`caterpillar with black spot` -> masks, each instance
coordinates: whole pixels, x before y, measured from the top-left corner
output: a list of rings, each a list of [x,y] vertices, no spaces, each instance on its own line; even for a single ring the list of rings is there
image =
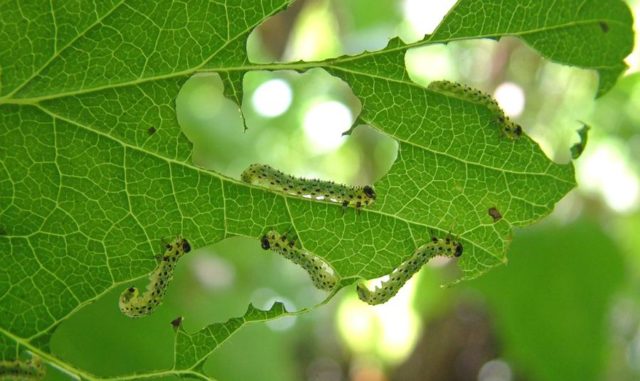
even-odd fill
[[[316,288],[327,291],[332,290],[338,282],[338,278],[336,273],[331,266],[318,256],[297,247],[294,239],[290,239],[286,234],[281,234],[274,230],[271,230],[261,237],[261,247],[265,250],[271,250],[276,252],[306,270]]]
[[[359,299],[371,305],[383,304],[396,295],[400,288],[432,258],[437,256],[454,257],[460,257],[463,252],[463,247],[461,243],[448,237],[444,239],[433,237],[431,241],[417,248],[411,258],[399,265],[389,276],[388,280],[381,283],[380,287],[370,290],[363,281],[356,286],[356,289]]]
[[[252,164],[241,174],[241,178],[244,182],[265,187],[289,194],[304,198],[309,198],[328,201],[340,204],[345,207],[354,207],[358,209],[373,204],[376,198],[376,194],[373,188],[367,185],[362,187],[348,186],[318,179],[310,179],[298,178],[286,174],[267,165],[261,164]]]
[[[150,281],[144,293],[140,294],[139,290],[135,287],[129,287],[122,292],[119,298],[119,307],[122,313],[129,317],[134,318],[145,316],[150,314],[161,304],[178,261],[182,256],[191,251],[191,247],[188,241],[184,238],[178,237],[173,242],[165,244],[165,252],[162,256],[159,263],[156,268],[149,276]]]
[[[495,116],[501,127],[503,134],[510,139],[514,140],[519,138],[522,134],[522,127],[518,124],[514,122],[506,115],[497,102],[492,96],[472,87],[455,82],[444,80],[431,82],[428,86],[429,89],[487,107]]]
[[[39,357],[33,356],[30,360],[22,361],[23,360],[4,361],[0,361],[0,380],[5,381],[34,381],[43,379],[46,373],[46,369]]]

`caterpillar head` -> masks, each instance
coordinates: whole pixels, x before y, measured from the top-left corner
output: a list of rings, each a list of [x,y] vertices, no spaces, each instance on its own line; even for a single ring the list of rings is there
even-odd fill
[[[179,243],[182,248],[182,249],[184,253],[187,253],[191,251],[191,246],[189,242],[185,239],[181,239],[180,243]]]
[[[372,187],[367,185],[368,186],[364,186],[363,190],[365,195],[369,198],[373,200],[377,199],[376,198],[376,194],[373,188]]]
[[[265,234],[261,237],[260,242],[261,242],[261,246],[264,250],[268,250],[273,248],[273,246],[278,247],[280,247],[280,240],[284,240],[284,236],[281,236],[278,232],[274,230],[270,230]]]
[[[189,242],[185,239],[181,237],[177,237],[174,241],[166,243],[164,247],[167,252],[165,255],[172,254],[168,251],[177,250],[182,253],[180,254],[185,254],[191,251],[191,246]]]
[[[520,137],[522,134],[522,128],[519,124],[515,124],[514,130],[514,134],[518,137]]]
[[[463,246],[460,242],[449,237],[446,237],[444,240],[445,244],[449,247],[449,253],[453,252],[454,257],[459,257],[462,255],[463,251]],[[451,246],[449,245],[453,245],[453,250],[451,250]]]
[[[513,140],[517,139],[521,137],[523,133],[523,131],[522,127],[518,124],[512,121],[510,118],[506,117],[505,119],[504,117],[503,127],[503,131],[505,135],[509,138]]]
[[[261,245],[262,249],[266,250],[270,249],[271,245],[270,244],[269,239],[266,234],[261,237]]]
[[[455,250],[454,255],[455,257],[459,257],[462,255],[463,251],[463,245],[459,242],[455,242]]]
[[[342,201],[343,207],[347,207],[350,204],[354,206],[358,209],[364,206],[368,206],[374,202],[376,198],[376,194],[373,188],[367,185],[357,191],[355,195],[351,195],[350,199],[346,199]]]
[[[174,263],[181,257],[191,251],[191,246],[189,242],[185,239],[178,236],[174,241],[166,244],[165,247],[166,251],[161,257],[162,261]]]

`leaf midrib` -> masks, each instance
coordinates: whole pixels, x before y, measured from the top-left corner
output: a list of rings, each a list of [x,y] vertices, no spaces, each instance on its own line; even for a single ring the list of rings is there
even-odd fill
[[[460,159],[447,153],[435,150],[431,148],[414,143],[389,133],[377,126],[377,129],[392,137],[397,140],[432,153],[444,156],[468,165],[473,165],[494,171],[520,175],[549,177],[553,179],[568,184],[572,183],[544,172],[536,172],[518,171],[488,166],[484,164],[477,162]],[[139,147],[135,147],[108,134],[87,127],[77,122],[68,119],[54,113],[49,110],[44,106],[38,103],[24,102],[18,104],[26,104],[35,106],[51,116],[86,129],[89,131],[97,133],[114,140],[126,147],[141,151],[169,161],[189,166],[190,168],[211,174],[212,172],[190,165],[184,162],[178,161],[156,154],[151,151],[146,151]],[[340,67],[325,65],[326,67],[352,74],[355,74],[401,84],[427,91],[435,93],[431,90],[411,81],[404,81],[391,79],[351,70]],[[214,174],[222,180],[230,180],[236,183],[241,183],[228,177]],[[308,63],[304,65],[297,65],[299,70],[303,66],[307,66],[312,63]],[[119,87],[125,87],[131,85],[123,85]],[[366,123],[374,124],[370,120]],[[285,66],[290,68],[293,66]],[[244,182],[240,184],[246,185]]]
[[[612,24],[625,25],[617,20],[603,19],[592,19],[555,25],[551,27],[533,29],[515,33],[501,32],[489,34],[443,39],[426,39],[396,47],[370,52],[366,51],[360,54],[351,56],[342,56],[321,61],[313,61],[284,63],[252,64],[243,66],[201,69],[215,56],[232,42],[249,31],[249,28],[229,40],[197,66],[184,70],[161,75],[141,78],[133,80],[81,89],[36,97],[12,98],[17,92],[29,83],[50,64],[62,52],[68,48],[82,36],[101,21],[103,17],[80,34],[50,59],[28,79],[10,93],[0,99],[0,104],[35,104],[41,101],[55,99],[69,96],[80,95],[103,90],[129,86],[183,76],[191,75],[197,72],[214,72],[257,71],[261,70],[268,71],[287,70],[302,71],[313,68],[324,67],[333,67],[333,64],[339,64],[383,54],[406,50],[436,44],[475,39],[498,38],[507,36],[522,37],[531,34],[606,21]],[[620,63],[612,65],[589,66],[588,69],[601,70],[615,69]],[[418,85],[412,82],[394,80],[400,83],[411,85]],[[283,9],[278,9],[269,15],[269,17]],[[257,26],[252,24],[251,28]],[[437,31],[431,35],[436,35]],[[123,0],[118,5],[122,4]]]

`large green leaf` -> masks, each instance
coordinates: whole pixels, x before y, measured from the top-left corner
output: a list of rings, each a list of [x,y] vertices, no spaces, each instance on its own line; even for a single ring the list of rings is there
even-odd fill
[[[0,279],[0,340],[3,358],[15,358],[24,348],[63,368],[87,378],[97,378],[57,357],[49,348],[49,338],[57,326],[90,302],[147,274],[155,266],[154,249],[161,238],[182,234],[197,248],[237,234],[256,238],[269,227],[295,231],[304,247],[329,260],[347,285],[351,279],[376,277],[389,272],[429,238],[429,231],[458,234],[466,250],[459,263],[465,277],[474,277],[505,261],[512,226],[528,225],[544,216],[574,185],[572,165],[556,165],[527,137],[511,142],[500,135],[487,108],[430,91],[411,82],[404,67],[404,52],[411,47],[463,39],[518,36],[552,60],[601,72],[601,92],[612,86],[632,45],[631,16],[623,2],[577,1],[459,1],[434,34],[409,46],[395,39],[382,51],[312,63],[251,64],[245,53],[246,36],[263,20],[287,6],[288,1],[227,0],[220,2],[39,2],[13,1],[0,2],[0,251],[4,258]],[[182,134],[175,115],[175,98],[185,80],[198,71],[219,71],[231,99],[242,100],[241,77],[250,70],[304,70],[318,66],[347,82],[364,105],[359,119],[397,139],[401,149],[392,170],[376,184],[378,203],[358,214],[335,205],[286,197],[192,165],[190,144]],[[288,313],[278,308],[264,313],[251,308],[246,315],[192,334],[180,332],[177,346],[191,357],[178,356],[177,368],[160,374],[192,372],[189,368],[203,359],[225,331],[230,335],[240,321],[271,319]],[[505,218],[495,224],[486,211],[495,206]]]

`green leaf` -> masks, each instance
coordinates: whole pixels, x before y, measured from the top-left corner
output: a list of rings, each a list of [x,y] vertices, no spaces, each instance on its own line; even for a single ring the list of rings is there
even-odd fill
[[[504,6],[500,1],[464,0],[458,2],[448,14],[432,37],[431,41],[448,41],[475,38],[498,38],[504,36],[513,36],[521,38],[545,57],[556,62],[596,70],[600,73],[599,97],[611,88],[622,71],[623,59],[630,54],[633,48],[634,34],[632,30],[633,18],[630,10],[624,2],[619,0],[607,1],[558,1],[550,0],[513,2],[513,7]]]
[[[246,324],[253,322],[264,321],[280,317],[289,313],[282,303],[276,302],[269,310],[262,310],[250,304],[246,313],[241,317],[232,318],[223,323],[216,323],[206,327],[196,333],[190,334],[185,332],[183,328],[179,328],[176,335],[175,354],[175,363],[174,367],[178,369],[190,369],[201,365],[206,358],[210,354],[236,331]]]
[[[358,278],[373,278],[390,272],[430,237],[430,231],[458,235],[466,250],[458,265],[469,279],[505,262],[512,227],[528,225],[546,215],[574,185],[572,165],[555,165],[527,136],[517,141],[504,140],[487,108],[430,91],[410,81],[404,66],[404,53],[408,48],[463,39],[518,36],[551,60],[601,71],[601,90],[611,87],[632,44],[631,17],[623,2],[575,1],[526,1],[526,7],[496,2],[461,0],[433,35],[409,46],[394,38],[382,51],[312,63],[251,64],[244,49],[248,34],[265,19],[288,6],[289,0],[204,2],[23,2],[16,0],[0,4],[0,204],[0,248],[7,271],[0,272],[0,356],[10,360],[26,349],[64,369],[88,379],[98,378],[56,357],[49,349],[49,338],[59,323],[115,288],[121,290],[153,270],[160,239],[183,234],[195,249],[237,234],[257,238],[268,228],[295,231],[304,247],[328,260],[347,284]],[[347,82],[364,105],[360,119],[399,141],[399,156],[389,173],[375,184],[379,198],[374,206],[358,213],[334,205],[283,196],[197,167],[191,163],[191,146],[176,121],[175,98],[185,80],[197,72],[218,71],[225,84],[225,95],[238,102],[242,99],[241,77],[250,70],[304,70],[319,67]],[[250,308],[246,315],[192,334],[178,333],[177,364],[184,367],[199,362],[243,321],[273,319],[286,314],[282,308],[262,312]],[[496,208],[504,217],[495,224],[487,209]],[[176,369],[147,376],[182,372]]]

